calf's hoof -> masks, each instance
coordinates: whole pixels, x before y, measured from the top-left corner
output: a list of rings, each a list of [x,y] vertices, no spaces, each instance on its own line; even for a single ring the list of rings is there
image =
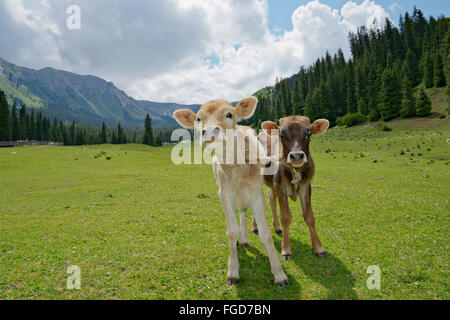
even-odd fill
[[[317,256],[315,257],[322,258],[326,258],[327,256],[328,255],[324,252],[318,254],[314,254]]]
[[[252,230],[252,233],[256,235],[260,234],[259,233],[259,231],[257,230]]]
[[[239,281],[239,278],[236,278],[230,277],[228,278],[227,279],[227,285],[232,286],[232,285],[236,285]]]
[[[277,285],[282,287],[289,286],[289,282],[286,278],[286,280],[281,280],[283,281],[276,282]]]
[[[291,260],[293,256],[291,255],[293,254],[282,254],[282,260],[286,261]]]
[[[250,247],[249,243],[242,243],[241,242],[240,247],[245,249],[246,248],[250,248]]]

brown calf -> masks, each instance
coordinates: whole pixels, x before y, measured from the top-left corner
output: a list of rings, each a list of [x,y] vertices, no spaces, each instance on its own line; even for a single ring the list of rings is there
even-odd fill
[[[266,139],[271,135],[279,134],[280,140],[280,148],[281,158],[279,172],[275,175],[269,176],[265,176],[265,184],[269,186],[269,201],[273,217],[273,225],[277,233],[283,233],[282,248],[282,259],[287,260],[292,258],[289,230],[292,220],[292,215],[289,206],[288,199],[291,198],[294,202],[300,196],[304,219],[309,227],[313,250],[317,256],[322,257],[326,256],[315,228],[315,221],[311,205],[311,183],[314,173],[314,165],[309,148],[311,135],[321,135],[325,133],[329,126],[329,121],[323,119],[315,121],[311,126],[309,118],[301,116],[291,116],[279,120],[280,126],[273,122],[266,122],[261,125],[265,132],[260,134],[259,139],[269,152],[271,148],[270,143],[271,139]],[[277,214],[277,199],[280,206],[282,231],[281,230]],[[253,223],[253,232],[258,233],[257,226]]]

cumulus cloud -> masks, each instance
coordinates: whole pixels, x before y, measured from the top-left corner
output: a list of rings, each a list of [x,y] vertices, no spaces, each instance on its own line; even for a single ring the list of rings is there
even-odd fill
[[[94,74],[110,80],[136,98],[184,103],[201,103],[214,98],[237,100],[273,83],[276,77],[287,77],[298,71],[300,66],[309,64],[329,50],[332,54],[340,47],[348,54],[347,34],[361,25],[371,26],[374,20],[381,21],[390,16],[383,8],[372,1],[366,0],[359,4],[351,1],[347,2],[340,10],[332,8],[316,0],[297,8],[292,15],[293,29],[273,35],[268,26],[268,9],[267,0],[175,0],[157,1],[135,0],[126,1],[116,0],[77,1],[82,11],[82,30],[69,30],[65,27],[66,9],[72,0],[47,0],[37,1],[5,0],[0,6],[0,27],[6,35],[0,38],[0,56],[19,64],[32,67],[50,66],[84,74]]]
[[[398,3],[394,1],[389,7],[389,10],[393,12],[397,12],[395,11],[400,10],[404,8],[398,4]]]

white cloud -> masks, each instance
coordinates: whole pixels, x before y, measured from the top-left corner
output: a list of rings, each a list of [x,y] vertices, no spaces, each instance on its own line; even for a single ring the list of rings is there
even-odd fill
[[[65,28],[65,8],[72,3],[68,0],[45,0],[26,6],[20,1],[6,0],[6,10],[2,12],[0,3],[0,28],[4,27],[8,35],[0,40],[0,55],[7,59],[13,57],[16,63],[34,67],[52,66],[80,73],[89,73],[101,76],[113,82],[136,98],[184,103],[201,103],[214,98],[237,100],[273,83],[276,77],[287,77],[297,72],[300,66],[309,64],[329,50],[332,54],[340,47],[348,54],[347,34],[362,24],[369,26],[374,20],[383,21],[389,15],[383,8],[372,1],[366,0],[360,4],[349,1],[339,11],[317,1],[313,1],[296,9],[292,15],[293,29],[273,35],[268,26],[268,9],[267,0],[176,0],[156,1],[134,0],[127,1],[115,0],[77,1],[82,10],[82,31],[70,31]],[[215,57],[219,62],[214,65],[207,57]],[[17,12],[12,19],[11,12]],[[12,42],[17,48],[11,47]]]
[[[398,2],[394,2],[389,6],[389,10],[393,12],[396,12],[398,8],[400,10],[404,8],[397,3]]]

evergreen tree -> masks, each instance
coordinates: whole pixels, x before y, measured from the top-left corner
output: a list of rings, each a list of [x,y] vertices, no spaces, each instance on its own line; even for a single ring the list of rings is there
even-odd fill
[[[430,88],[433,87],[434,83],[434,68],[430,53],[427,51],[424,55],[423,68],[424,80],[424,84],[426,88]]]
[[[13,106],[11,112],[11,130],[12,134],[11,137],[12,141],[16,141],[19,140],[19,133],[20,135],[19,129],[20,131],[19,124],[19,120],[17,114],[17,106],[15,101],[13,104]]]
[[[29,130],[27,133],[29,141],[30,140],[36,140],[36,130],[35,113],[33,108],[30,113],[28,125]]]
[[[419,84],[419,79],[420,79],[419,75],[418,62],[416,55],[412,49],[408,49],[407,53],[406,54],[404,65],[405,67],[405,71],[411,81],[413,86],[415,86]]]
[[[126,143],[125,140],[123,128],[122,128],[120,123],[118,124],[117,133],[117,144],[124,144]]]
[[[44,117],[42,121],[42,133],[43,131],[42,140],[45,141],[49,141],[49,137],[50,123],[49,119],[46,117]]]
[[[357,102],[355,92],[355,86],[354,71],[353,64],[352,60],[350,60],[347,65],[347,88],[346,97],[347,113],[356,113],[357,111]]]
[[[68,145],[76,145],[76,132],[75,121],[73,120],[71,125],[69,129]]]
[[[100,140],[100,144],[106,144],[107,142],[107,128],[105,123],[103,121],[102,126],[102,127],[99,139]]]
[[[114,131],[112,134],[111,140],[111,144],[118,144],[116,134]]]
[[[416,114],[416,106],[415,102],[413,89],[410,81],[406,74],[405,76],[402,85],[402,106],[400,111],[400,115],[405,118],[415,116]]]
[[[61,140],[59,136],[58,123],[56,118],[55,116],[53,123],[50,127],[49,134],[49,141],[53,142],[57,142]]]
[[[80,127],[79,126],[74,130],[76,130],[76,134],[75,143],[76,146],[81,146],[85,144],[85,134],[84,130]]]
[[[8,141],[11,139],[10,118],[8,103],[5,95],[4,92],[0,90],[0,141]]]
[[[151,146],[154,144],[153,133],[152,122],[150,117],[148,113],[145,120],[145,128],[144,135],[142,143],[143,144]]]
[[[399,114],[401,106],[401,101],[402,97],[400,89],[395,76],[393,70],[387,69],[383,73],[382,79],[381,98],[381,102],[378,107],[382,120],[387,121],[396,118]]]
[[[298,79],[297,79],[294,84],[294,88],[292,94],[292,102],[291,100],[292,108],[292,112],[294,115],[298,115],[301,113],[302,103],[302,96],[300,80]]]
[[[434,69],[434,83],[436,87],[443,87],[446,85],[446,81],[442,59],[442,57],[439,52],[436,55]]]
[[[427,95],[423,87],[421,87],[419,93],[416,106],[416,114],[419,116],[423,117],[428,115],[431,114],[432,108],[432,104]]]
[[[60,138],[59,142],[61,142],[65,145],[69,145],[69,141],[66,128],[63,122],[61,121],[60,120],[59,127],[59,134]]]
[[[19,128],[20,126],[19,135],[19,139],[22,140],[26,140],[27,138],[28,125],[26,108],[25,105],[22,105],[22,106],[19,113]]]
[[[155,142],[154,144],[157,148],[158,147],[162,146],[162,140],[161,133],[157,134],[155,138]]]
[[[368,106],[364,99],[362,98],[360,98],[358,102],[358,112],[364,114],[364,115],[368,115],[369,111]]]
[[[36,132],[35,139],[38,141],[43,141],[44,134],[43,131],[43,122],[42,113],[40,112],[38,112],[36,119]]]

